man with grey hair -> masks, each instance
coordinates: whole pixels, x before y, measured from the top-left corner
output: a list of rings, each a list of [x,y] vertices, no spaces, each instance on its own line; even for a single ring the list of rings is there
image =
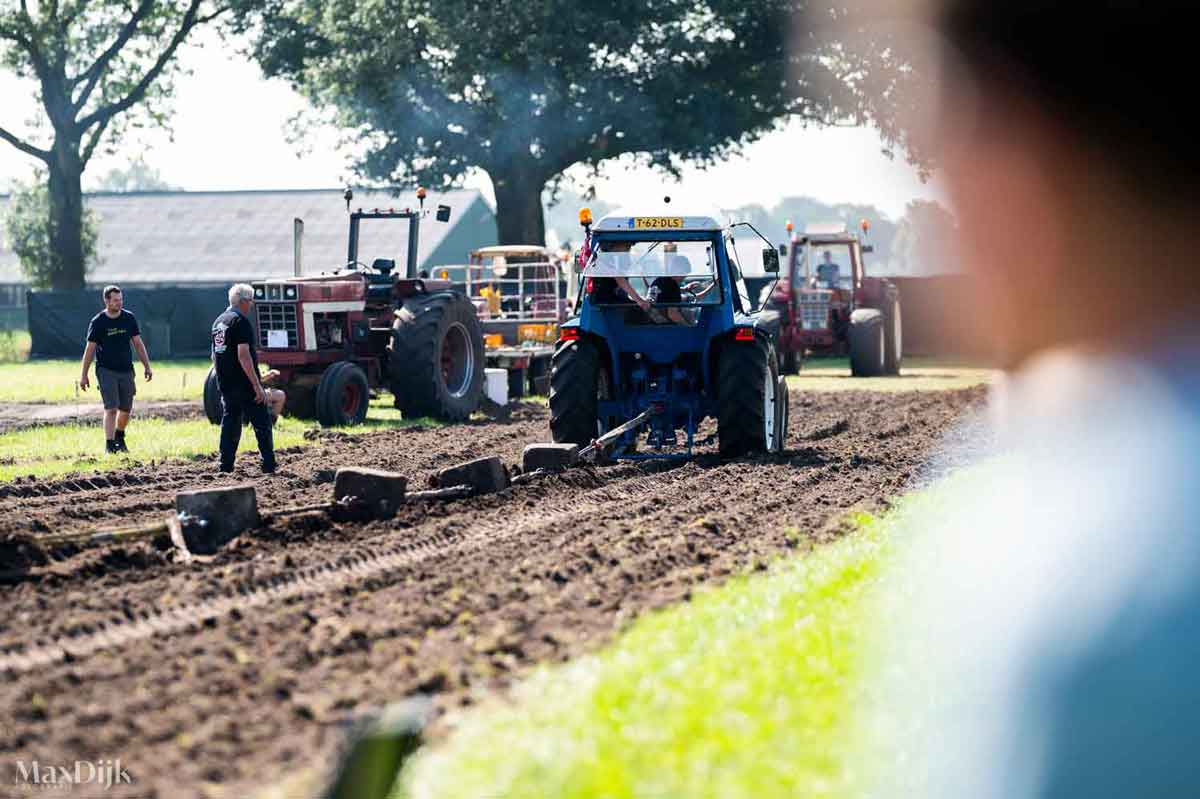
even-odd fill
[[[268,409],[274,398],[282,408],[283,391],[269,393],[263,386],[258,371],[254,329],[248,318],[254,303],[252,287],[246,284],[236,284],[229,289],[229,306],[214,322],[212,328],[212,357],[223,406],[220,440],[220,472],[232,472],[242,430],[243,417],[247,418],[254,428],[262,460],[262,472],[269,474],[275,472],[276,464],[273,443],[271,414]]]

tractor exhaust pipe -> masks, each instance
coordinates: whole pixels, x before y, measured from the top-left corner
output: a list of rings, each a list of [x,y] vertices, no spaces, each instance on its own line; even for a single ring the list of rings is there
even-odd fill
[[[294,246],[294,276],[299,278],[302,274],[302,242],[304,226],[303,220],[299,218],[294,218],[293,226]]]

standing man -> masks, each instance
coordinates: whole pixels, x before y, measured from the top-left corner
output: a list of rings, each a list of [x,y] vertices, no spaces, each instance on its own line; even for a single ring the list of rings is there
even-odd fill
[[[272,421],[268,407],[270,399],[259,377],[253,326],[249,320],[254,295],[252,287],[246,284],[236,284],[229,289],[229,306],[214,322],[212,328],[212,356],[223,406],[220,440],[220,472],[232,472],[242,430],[242,416],[247,417],[254,428],[265,474],[274,473],[276,466],[273,444]]]
[[[152,380],[152,372],[146,348],[141,338],[139,325],[134,315],[123,309],[123,292],[117,285],[109,285],[102,290],[105,309],[92,318],[88,327],[79,383],[81,389],[87,390],[89,386],[89,370],[94,357],[96,364],[96,377],[104,408],[104,428],[107,453],[128,452],[125,435],[134,396],[136,392],[131,347],[136,348],[146,381]]]

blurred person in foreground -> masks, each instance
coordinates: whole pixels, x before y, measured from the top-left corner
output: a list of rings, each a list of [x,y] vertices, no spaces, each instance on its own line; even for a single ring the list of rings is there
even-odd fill
[[[1200,144],[1180,115],[1195,96],[1192,31],[1182,6],[1120,2],[948,2],[881,10],[877,21],[940,51],[939,86],[919,107],[930,114],[910,128],[934,154],[959,223],[967,269],[981,286],[973,307],[1012,371],[996,400],[1002,452],[931,511],[906,519],[916,541],[882,600],[896,607],[896,629],[879,659],[890,674],[866,719],[891,750],[873,795],[959,797],[1152,797],[1200,795],[1200,561],[1200,273],[1193,227],[1200,218]],[[1128,41],[1148,42],[1132,57]]]

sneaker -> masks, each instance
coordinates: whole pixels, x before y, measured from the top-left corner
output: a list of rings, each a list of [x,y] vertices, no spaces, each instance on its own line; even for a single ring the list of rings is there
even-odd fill
[[[262,473],[265,475],[270,475],[276,473],[276,465],[269,465],[271,466],[264,465],[262,468]]]
[[[218,469],[218,473],[232,473],[234,470],[233,466],[228,466],[220,465]]]
[[[124,453],[128,453],[129,451],[125,441],[123,431],[118,431],[117,437],[114,441],[115,449],[116,452]]]
[[[115,440],[106,440],[106,454],[116,454],[121,451],[117,448],[117,444]]]

